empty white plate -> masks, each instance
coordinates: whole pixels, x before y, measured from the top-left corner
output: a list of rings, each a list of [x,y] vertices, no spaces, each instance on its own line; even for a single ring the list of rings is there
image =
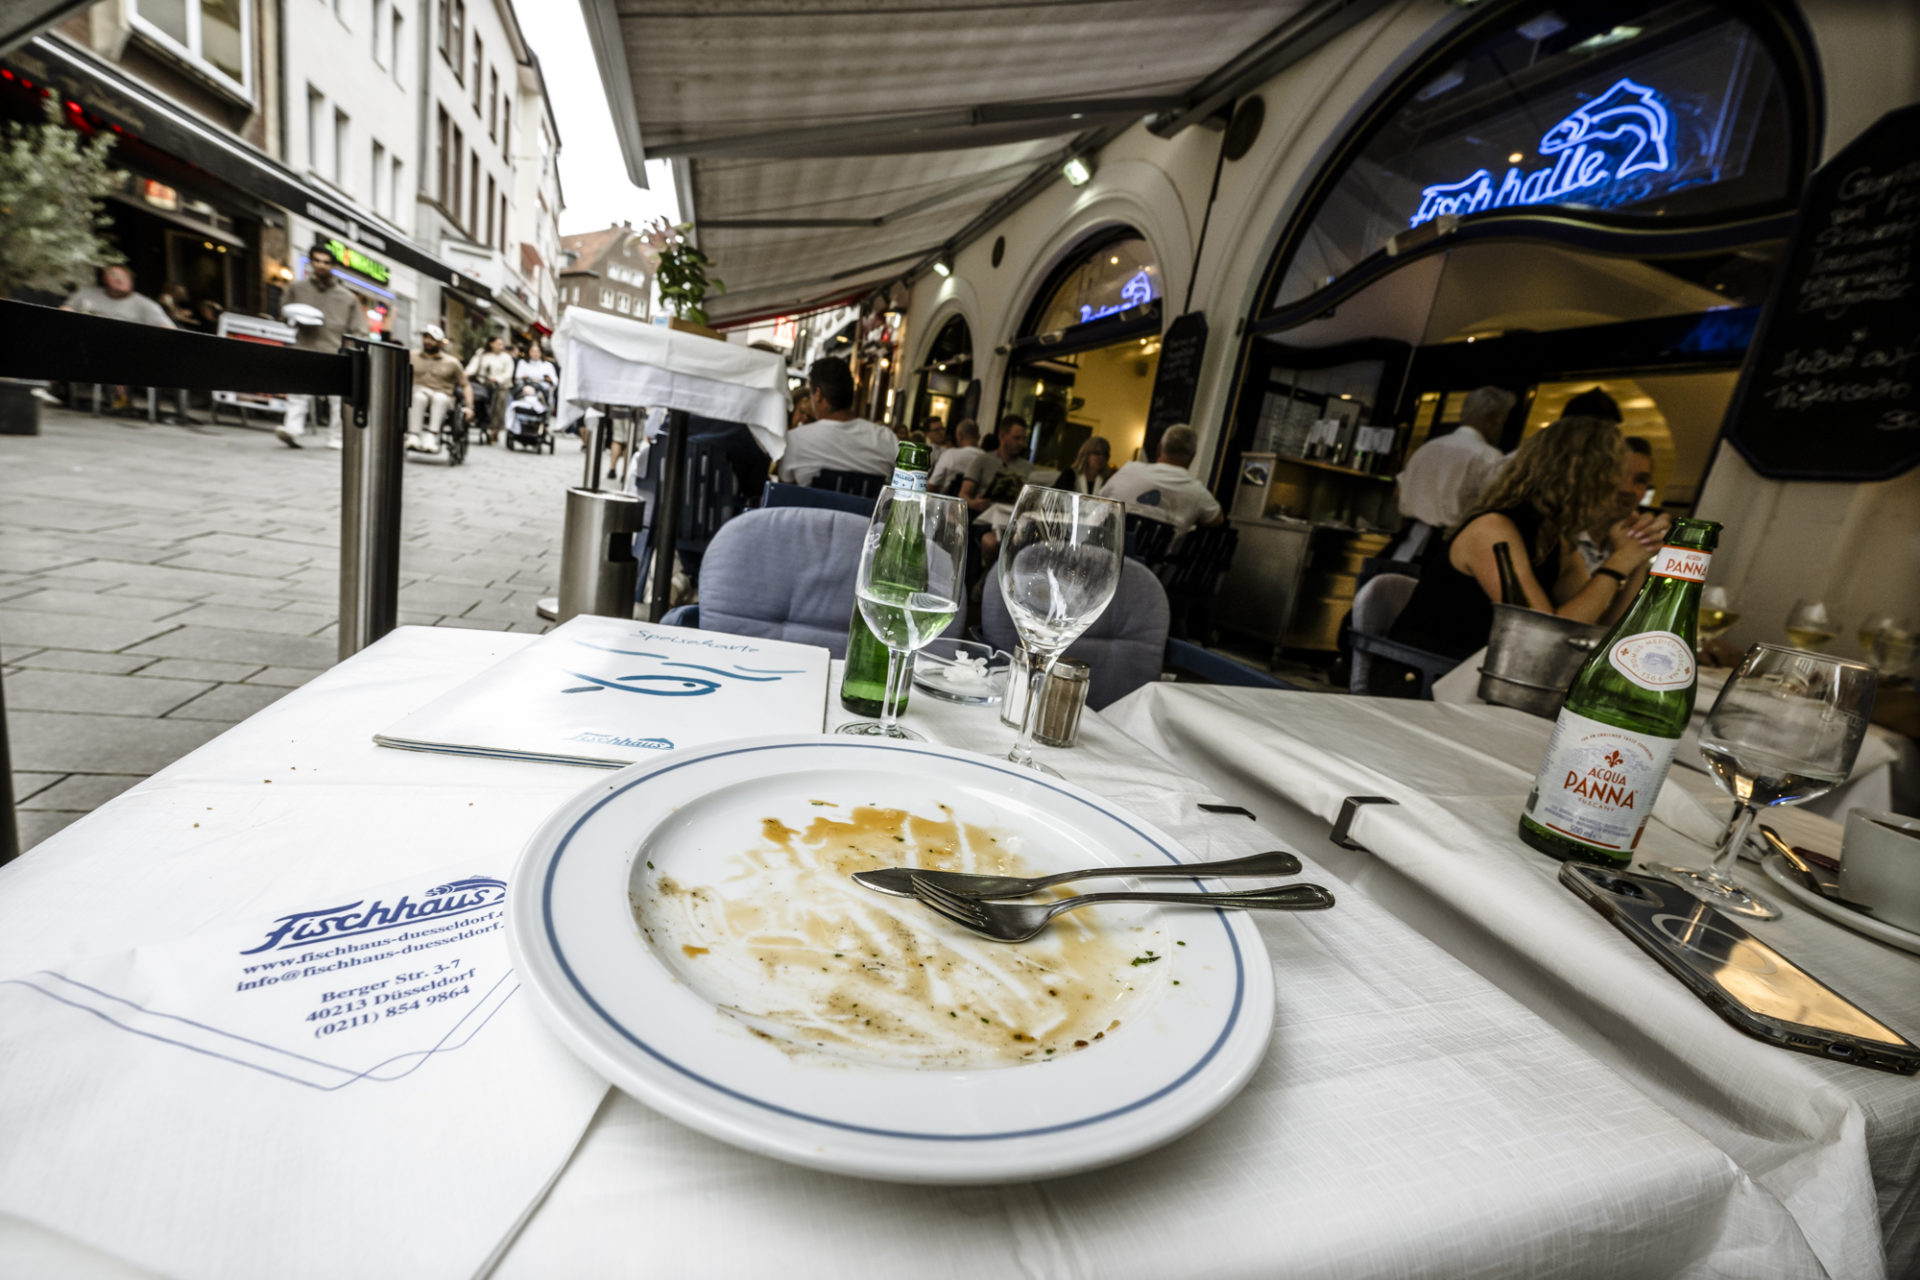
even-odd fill
[[[932,1183],[996,1182],[1059,1175],[1123,1159],[1181,1135],[1233,1098],[1263,1057],[1273,1021],[1272,971],[1256,929],[1240,912],[1106,905],[1068,914],[1032,944],[996,944],[938,918],[914,901],[871,893],[846,877],[865,866],[908,864],[1035,874],[1094,865],[1193,860],[1168,837],[1080,788],[994,759],[918,743],[813,737],[738,741],[673,753],[599,779],[548,819],[523,852],[510,887],[508,940],[522,981],[559,1037],[609,1080],[658,1111],[724,1141],[798,1164],[866,1177]]]

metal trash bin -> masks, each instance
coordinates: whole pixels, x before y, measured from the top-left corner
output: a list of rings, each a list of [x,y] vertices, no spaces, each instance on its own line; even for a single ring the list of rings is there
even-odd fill
[[[1600,625],[1579,623],[1525,607],[1497,603],[1477,694],[1485,702],[1512,707],[1545,718],[1556,718],[1575,675],[1609,628]]]
[[[561,623],[581,614],[630,618],[633,614],[640,566],[632,551],[633,535],[641,530],[646,503],[635,495],[575,487],[567,491],[562,544],[557,619]]]

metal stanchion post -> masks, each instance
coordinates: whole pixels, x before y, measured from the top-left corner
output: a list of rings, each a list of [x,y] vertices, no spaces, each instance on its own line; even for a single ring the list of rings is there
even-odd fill
[[[343,433],[339,643],[339,658],[345,659],[391,631],[397,622],[402,477],[404,464],[404,426],[411,402],[411,356],[406,348],[386,343],[359,343],[356,358],[365,360],[351,419]]]
[[[4,692],[0,688],[0,866],[19,856],[21,849],[15,807],[8,730],[5,713]]]
[[[670,605],[675,548],[683,500],[685,460],[688,413],[674,408],[668,412],[665,429],[655,443],[656,448],[665,445],[661,465],[654,473],[658,476],[656,506],[652,522],[652,580],[646,607],[646,621],[658,622]]]

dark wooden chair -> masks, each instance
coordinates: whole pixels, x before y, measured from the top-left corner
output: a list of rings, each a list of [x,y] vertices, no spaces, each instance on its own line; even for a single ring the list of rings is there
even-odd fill
[[[1172,608],[1174,635],[1184,638],[1198,638],[1203,645],[1211,641],[1213,626],[1213,609],[1221,581],[1237,549],[1238,532],[1230,523],[1215,526],[1194,528],[1168,559],[1162,575]]]
[[[846,470],[823,469],[812,479],[810,487],[872,499],[889,483],[892,476]]]
[[[1150,569],[1157,569],[1166,559],[1174,537],[1174,526],[1150,516],[1129,512],[1125,518],[1125,557],[1141,561]]]

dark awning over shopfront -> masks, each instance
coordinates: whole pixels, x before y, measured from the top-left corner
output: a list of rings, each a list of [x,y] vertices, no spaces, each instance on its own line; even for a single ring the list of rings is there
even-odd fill
[[[382,258],[405,265],[438,282],[486,299],[490,294],[484,285],[396,233],[351,202],[324,192],[216,126],[206,123],[108,64],[56,38],[38,37],[11,53],[5,60],[15,71],[42,82],[156,148],[198,167],[252,196],[298,214]]]
[[[589,26],[630,174],[643,183],[643,159],[674,160],[681,198],[729,291],[707,304],[716,321],[812,308],[927,266],[1059,174],[1067,159],[1091,153],[1130,124],[1152,114],[1156,132],[1172,132],[1197,121],[1380,6],[1377,0],[1286,0],[1249,6],[1241,0],[1044,0],[994,7],[930,2],[817,9],[727,0],[695,6],[626,0],[587,0]]]

